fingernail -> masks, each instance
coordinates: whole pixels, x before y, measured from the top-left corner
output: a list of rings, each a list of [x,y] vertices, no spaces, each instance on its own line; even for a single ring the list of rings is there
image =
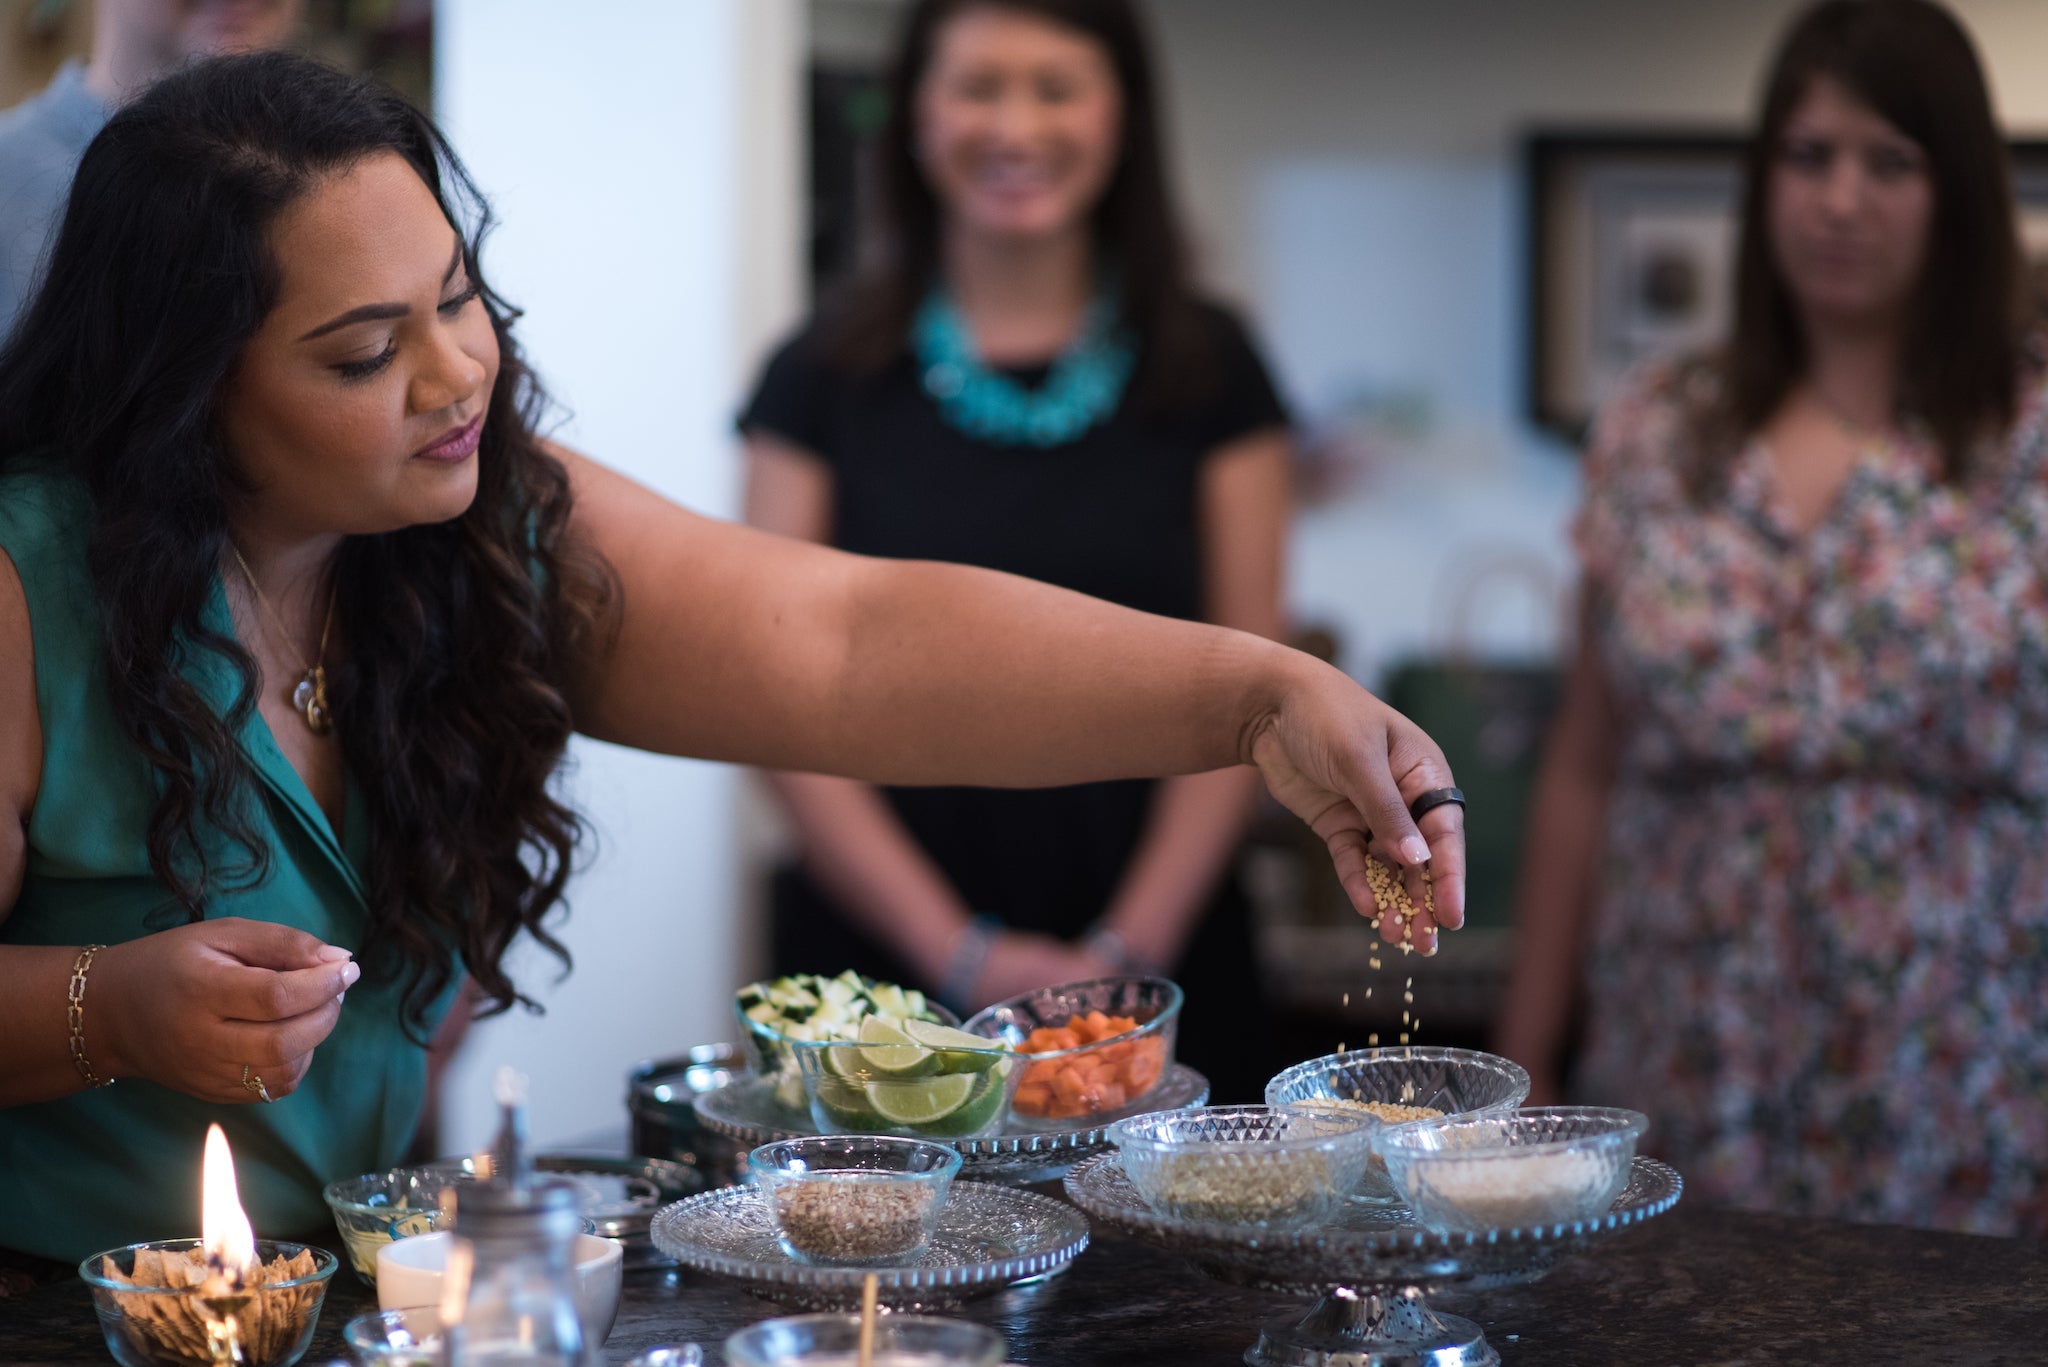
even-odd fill
[[[1418,836],[1410,836],[1403,839],[1399,848],[1403,858],[1410,866],[1417,866],[1427,863],[1430,857],[1429,849],[1425,841]]]
[[[350,962],[343,967],[341,974],[345,986],[353,985],[361,977],[361,969],[356,963]]]
[[[323,962],[335,962],[352,958],[351,952],[344,948],[336,945],[324,945],[317,953],[316,958]]]

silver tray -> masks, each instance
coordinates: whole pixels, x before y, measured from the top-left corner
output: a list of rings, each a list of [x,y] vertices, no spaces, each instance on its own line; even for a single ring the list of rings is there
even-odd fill
[[[1472,1322],[1429,1310],[1423,1297],[1452,1287],[1478,1289],[1535,1280],[1563,1258],[1675,1207],[1683,1191],[1682,1178],[1665,1164],[1640,1156],[1633,1160],[1625,1188],[1604,1216],[1579,1222],[1473,1233],[1437,1232],[1421,1227],[1403,1207],[1377,1209],[1348,1203],[1326,1224],[1293,1232],[1186,1220],[1161,1215],[1148,1206],[1130,1182],[1118,1153],[1103,1153],[1080,1164],[1064,1179],[1067,1193],[1091,1218],[1109,1229],[1181,1254],[1206,1274],[1233,1284],[1322,1297],[1307,1316],[1271,1324],[1244,1360],[1253,1367],[1290,1367],[1342,1363],[1349,1367],[1426,1363],[1436,1367],[1490,1367],[1500,1359]]]
[[[669,1205],[656,1214],[651,1231],[656,1246],[684,1267],[733,1281],[748,1293],[806,1310],[835,1311],[859,1308],[864,1277],[876,1276],[879,1304],[898,1310],[954,1307],[968,1299],[1058,1272],[1088,1246],[1089,1222],[1071,1206],[1050,1197],[989,1184],[956,1182],[950,1189],[933,1240],[915,1263],[886,1268],[822,1267],[795,1262],[780,1246],[768,1205],[755,1187],[725,1188]]]
[[[1027,1131],[970,1138],[933,1140],[955,1148],[963,1157],[961,1177],[974,1181],[1021,1185],[1058,1178],[1076,1163],[1108,1146],[1107,1126],[1120,1116],[1204,1104],[1210,1089],[1206,1077],[1184,1064],[1174,1063],[1159,1084],[1139,1103],[1086,1128],[1068,1131]],[[808,1112],[791,1110],[776,1099],[772,1080],[749,1074],[696,1098],[697,1119],[705,1128],[750,1148],[782,1139],[819,1133]]]

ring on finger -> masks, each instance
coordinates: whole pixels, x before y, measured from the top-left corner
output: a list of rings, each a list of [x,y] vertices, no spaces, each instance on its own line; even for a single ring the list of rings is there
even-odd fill
[[[1409,809],[1411,817],[1418,820],[1427,812],[1443,805],[1454,804],[1464,808],[1465,797],[1460,788],[1453,786],[1428,790],[1417,797],[1410,805]]]
[[[271,1103],[273,1099],[260,1076],[253,1073],[250,1065],[245,1064],[242,1071],[241,1086],[254,1094],[264,1103]]]

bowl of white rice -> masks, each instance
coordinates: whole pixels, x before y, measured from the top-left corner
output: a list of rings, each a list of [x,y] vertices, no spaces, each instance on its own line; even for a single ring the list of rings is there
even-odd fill
[[[1440,1231],[1475,1232],[1549,1227],[1596,1219],[1607,1211],[1625,1186],[1638,1140],[1649,1126],[1644,1114],[1624,1109],[1561,1106],[1521,1108],[1508,1113],[1418,1121],[1387,1127],[1374,1134],[1373,1149],[1384,1161],[1394,1189],[1426,1226]]]

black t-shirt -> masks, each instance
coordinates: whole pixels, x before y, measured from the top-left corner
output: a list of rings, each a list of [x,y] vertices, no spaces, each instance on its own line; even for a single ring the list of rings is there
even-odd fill
[[[1193,619],[1201,614],[1203,575],[1197,496],[1204,462],[1233,440],[1288,422],[1282,403],[1244,328],[1225,310],[1205,305],[1199,321],[1209,334],[1212,364],[1200,399],[1169,415],[1154,412],[1128,394],[1113,416],[1069,443],[1049,448],[996,445],[949,427],[921,386],[910,353],[872,374],[852,374],[827,360],[814,325],[774,355],[739,424],[744,432],[774,434],[817,456],[831,471],[833,544],[862,554],[971,564],[1020,574],[1153,613]],[[972,907],[1016,926],[1071,938],[1103,913],[1143,832],[1152,784],[1118,781],[1036,791],[903,787],[884,791],[906,826]],[[787,873],[778,889],[777,971],[836,972],[848,967],[901,978],[905,967],[838,918],[805,911],[823,895],[798,873]],[[1218,949],[1240,982],[1247,972],[1248,930],[1238,924]],[[1011,372],[1027,385],[1043,381],[1043,368]],[[1184,964],[1203,955],[1199,933]]]
[[[776,353],[740,421],[743,430],[773,432],[823,459],[833,474],[834,545],[863,554],[967,563],[1016,573],[1150,612],[1189,618],[1200,616],[1202,572],[1196,502],[1201,466],[1220,446],[1288,419],[1270,378],[1240,323],[1213,306],[1199,313],[1214,355],[1210,387],[1201,401],[1172,416],[1150,414],[1128,398],[1113,415],[1072,442],[1051,448],[994,445],[948,426],[918,382],[914,359],[907,353],[872,376],[849,375],[824,361],[815,329],[804,332]],[[1015,371],[1028,383],[1044,375]]]

